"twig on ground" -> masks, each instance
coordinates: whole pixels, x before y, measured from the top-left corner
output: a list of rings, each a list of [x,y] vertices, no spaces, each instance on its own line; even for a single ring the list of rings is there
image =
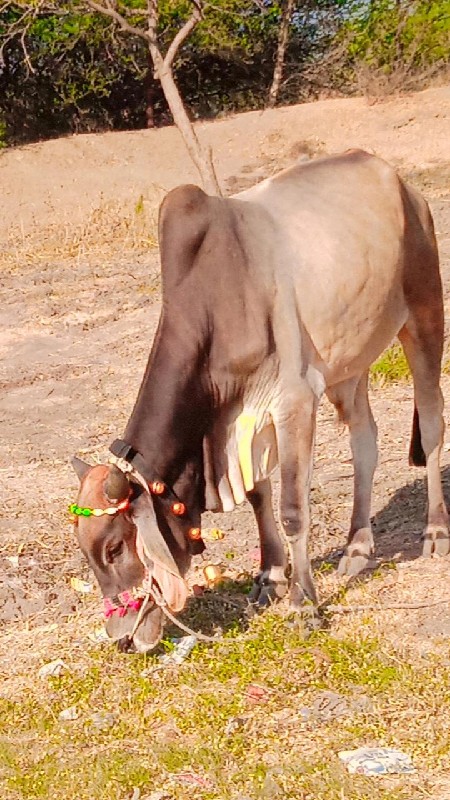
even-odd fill
[[[404,609],[413,609],[428,608],[446,604],[450,604],[450,597],[442,600],[414,604],[414,603],[385,604],[349,605],[347,606],[338,604],[336,605],[322,606],[323,611],[334,613],[356,613],[364,611],[378,611]]]

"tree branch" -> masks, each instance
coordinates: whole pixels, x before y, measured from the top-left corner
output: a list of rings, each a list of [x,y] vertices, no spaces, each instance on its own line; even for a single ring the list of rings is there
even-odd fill
[[[178,50],[184,41],[185,41],[201,19],[202,15],[200,8],[196,6],[191,16],[177,33],[169,47],[163,61],[164,67],[169,68],[171,67]]]
[[[100,3],[95,2],[95,0],[86,0],[88,6],[92,9],[104,15],[108,16],[117,22],[123,31],[124,31],[145,40],[148,45],[151,41],[149,34],[143,30],[130,24],[125,17],[116,10],[108,3],[107,6]]]

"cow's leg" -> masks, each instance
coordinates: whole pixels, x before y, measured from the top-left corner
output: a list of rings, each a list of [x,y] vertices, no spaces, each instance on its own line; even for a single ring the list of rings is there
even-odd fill
[[[282,540],[278,530],[273,511],[270,478],[255,485],[254,489],[246,494],[253,508],[258,528],[261,552],[260,571],[256,577],[250,596],[250,601],[264,607],[286,595],[288,585],[286,576],[287,560]]]
[[[346,551],[340,562],[338,570],[340,574],[356,575],[366,567],[374,546],[370,517],[370,513],[373,478],[377,463],[377,428],[369,404],[367,386],[368,376],[366,372],[355,386],[354,381],[342,385],[336,396],[331,398],[349,426],[350,440],[354,470],[354,488],[353,509]]]
[[[310,523],[309,497],[312,468],[316,414],[318,401],[311,389],[305,386],[302,390],[291,395],[288,406],[280,410],[275,420],[281,478],[280,517],[290,550],[292,568],[290,594],[291,607],[301,611],[307,598],[317,605],[317,597],[312,575],[308,549],[308,542]]]
[[[427,466],[428,504],[427,524],[424,531],[423,556],[447,555],[450,549],[449,540],[449,518],[443,494],[440,470],[440,459],[444,435],[443,400],[440,384],[442,349],[442,340],[441,327],[426,309],[422,309],[423,314],[418,312],[406,324],[399,334],[400,339],[413,375],[415,410],[409,462],[417,466]]]

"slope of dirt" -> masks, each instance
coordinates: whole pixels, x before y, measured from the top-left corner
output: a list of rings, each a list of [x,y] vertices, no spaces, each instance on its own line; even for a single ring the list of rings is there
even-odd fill
[[[100,599],[96,588],[91,601],[78,596],[69,585],[71,575],[91,579],[75,543],[64,509],[76,496],[77,482],[67,462],[75,452],[90,460],[105,460],[110,440],[121,434],[138,389],[160,310],[158,252],[152,245],[127,252],[117,238],[117,250],[79,251],[73,259],[50,248],[45,257],[21,257],[20,246],[12,263],[9,253],[0,270],[1,431],[0,472],[2,499],[0,510],[0,619],[4,630],[0,648],[1,695],[14,697],[33,683],[40,663],[61,656],[61,649],[82,640],[93,626]],[[393,162],[431,201],[439,241],[447,309],[450,296],[450,185],[449,88],[440,88],[370,106],[362,99],[326,101],[261,113],[256,112],[198,126],[202,137],[213,144],[218,171],[227,193],[246,186],[303,156],[362,146]],[[19,226],[25,239],[32,232],[37,244],[50,226],[63,233],[106,203],[134,205],[143,197],[154,213],[167,188],[197,178],[174,129],[73,137],[8,151],[0,156],[0,230],[5,242]],[[373,411],[379,425],[380,461],[374,488],[373,512],[378,561],[402,563],[395,580],[387,576],[367,585],[375,603],[383,596],[397,603],[446,597],[449,560],[422,562],[420,537],[425,507],[424,471],[408,468],[407,453],[412,417],[412,387],[407,384],[372,390]],[[325,403],[320,414],[313,494],[314,533],[311,548],[317,570],[325,559],[333,567],[345,542],[351,506],[352,472],[347,434],[337,430],[332,409]],[[404,610],[378,617],[381,632],[396,643],[401,619],[404,646],[424,654],[445,652],[450,639],[450,604],[413,613]],[[226,550],[234,553],[230,576],[255,569],[252,551],[257,545],[255,527],[247,505],[231,515],[219,515],[209,521],[227,531]],[[343,582],[332,572],[318,575],[322,596],[338,591]],[[450,441],[447,433],[443,467],[447,501],[450,493]],[[223,543],[212,546],[207,557],[225,562]],[[443,376],[444,397],[450,397],[450,377]],[[333,623],[335,629],[353,624],[347,619]],[[364,589],[354,588],[353,601],[364,595]],[[446,407],[446,423],[450,424],[450,404]]]
[[[441,87],[371,105],[361,98],[327,100],[261,112],[251,112],[212,123],[198,124],[197,128],[202,139],[213,147],[218,174],[223,187],[234,189],[236,179],[245,171],[252,183],[268,165],[275,169],[303,153],[336,152],[355,146],[368,149],[397,165],[416,170],[432,167],[450,161],[449,119],[450,91],[449,87]],[[177,130],[173,127],[157,130],[71,136],[8,151],[0,154],[0,235],[17,226],[26,234],[33,226],[44,227],[55,223],[55,218],[69,225],[84,220],[93,209],[111,201],[134,205],[141,196],[151,200],[178,184],[199,181],[195,169],[188,158]]]

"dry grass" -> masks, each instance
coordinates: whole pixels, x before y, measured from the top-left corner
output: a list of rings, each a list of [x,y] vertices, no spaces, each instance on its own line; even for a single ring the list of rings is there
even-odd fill
[[[147,200],[141,195],[134,204],[125,207],[122,203],[110,201],[90,210],[81,223],[59,222],[46,228],[38,227],[26,233],[20,228],[11,229],[2,257],[3,266],[13,270],[69,259],[78,260],[85,257],[99,259],[112,256],[117,257],[122,252],[144,252],[158,247],[157,230],[158,202]]]

